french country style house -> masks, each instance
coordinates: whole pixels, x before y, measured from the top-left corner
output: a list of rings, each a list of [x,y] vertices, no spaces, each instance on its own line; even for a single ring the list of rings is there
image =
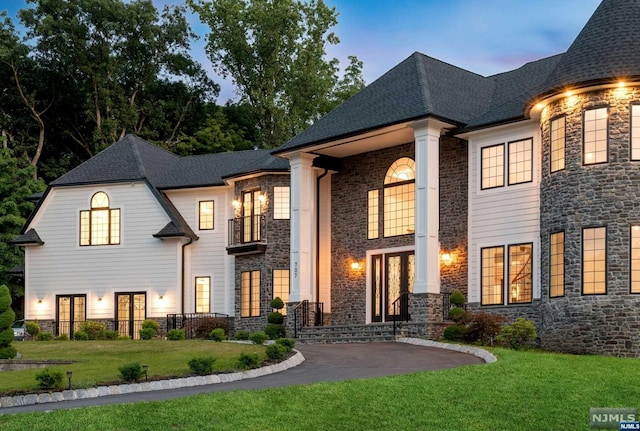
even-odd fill
[[[148,317],[165,321],[168,315],[215,314],[231,316],[232,329],[264,329],[270,300],[279,295],[286,303],[287,325],[298,336],[311,326],[325,325],[327,337],[356,328],[392,328],[399,319],[404,332],[438,339],[445,324],[449,292],[459,288],[466,296],[468,309],[534,320],[542,347],[560,351],[639,357],[640,353],[640,34],[640,0],[604,0],[565,53],[530,62],[517,69],[486,77],[416,52],[278,149],[179,157],[130,135],[50,184],[15,244],[25,247],[25,318],[46,322],[58,333],[67,333],[83,320],[111,320],[119,331],[135,336],[134,323]]]

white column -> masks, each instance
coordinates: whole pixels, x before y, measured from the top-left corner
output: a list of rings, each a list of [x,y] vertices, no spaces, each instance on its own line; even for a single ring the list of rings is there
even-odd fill
[[[440,293],[439,252],[439,147],[440,131],[444,124],[435,120],[426,120],[413,125],[414,130],[416,169],[415,220],[416,229],[415,236],[416,278],[414,288],[414,293]]]
[[[296,154],[290,159],[291,175],[291,210],[290,229],[291,233],[290,292],[290,301],[295,302],[314,299],[314,283],[315,267],[314,263],[315,249],[315,173],[312,167],[312,161],[315,156],[307,154]]]

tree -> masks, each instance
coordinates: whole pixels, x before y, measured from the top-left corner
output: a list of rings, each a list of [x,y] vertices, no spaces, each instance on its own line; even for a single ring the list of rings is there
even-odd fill
[[[44,184],[40,181],[33,179],[34,167],[30,165],[20,166],[18,161],[9,149],[1,148],[0,153],[0,284],[8,284],[11,288],[12,296],[16,302],[24,293],[21,286],[11,284],[7,272],[16,266],[24,262],[23,251],[18,247],[8,243],[18,235],[34,205],[26,199],[34,193],[44,190]]]
[[[190,6],[211,29],[207,39],[207,53],[217,72],[226,77],[231,76],[240,96],[254,109],[260,134],[258,143],[264,147],[272,148],[280,145],[364,86],[361,71],[362,64],[353,56],[345,78],[339,80],[339,63],[337,59],[326,60],[326,45],[340,43],[338,38],[330,29],[337,24],[337,13],[335,8],[328,8],[322,0],[311,0],[307,2],[295,0],[187,0]]]
[[[15,357],[17,353],[16,349],[11,344],[14,337],[11,326],[15,317],[15,314],[11,308],[11,298],[8,287],[0,284],[0,359],[11,359]]]

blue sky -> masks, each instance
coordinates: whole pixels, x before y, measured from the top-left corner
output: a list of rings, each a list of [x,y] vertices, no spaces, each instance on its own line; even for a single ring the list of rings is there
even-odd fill
[[[337,7],[339,25],[333,29],[342,42],[337,46],[329,47],[328,54],[347,64],[347,55],[356,55],[364,64],[364,77],[368,84],[416,51],[485,76],[514,69],[528,62],[566,51],[601,0],[362,0],[325,0],[328,5]],[[212,75],[222,88],[218,103],[223,103],[229,99],[236,99],[231,82]],[[8,10],[11,17],[15,19],[15,11],[25,6],[25,0],[0,0],[0,10]],[[210,65],[204,52],[204,40],[194,43],[194,57],[210,70]],[[192,16],[192,27],[203,35],[207,29]],[[181,0],[153,0],[158,7],[167,4],[182,4]]]

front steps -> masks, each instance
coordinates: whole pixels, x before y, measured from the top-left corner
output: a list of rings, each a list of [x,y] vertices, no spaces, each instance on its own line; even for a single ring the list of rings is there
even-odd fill
[[[396,335],[393,334],[393,322],[382,323],[343,325],[308,327],[303,327],[297,331],[297,335],[296,342],[302,344],[352,343],[382,342],[393,341],[397,338],[406,336],[414,332],[413,328],[419,326],[424,327],[424,323],[420,324],[403,322],[399,323],[400,327],[396,329]]]

